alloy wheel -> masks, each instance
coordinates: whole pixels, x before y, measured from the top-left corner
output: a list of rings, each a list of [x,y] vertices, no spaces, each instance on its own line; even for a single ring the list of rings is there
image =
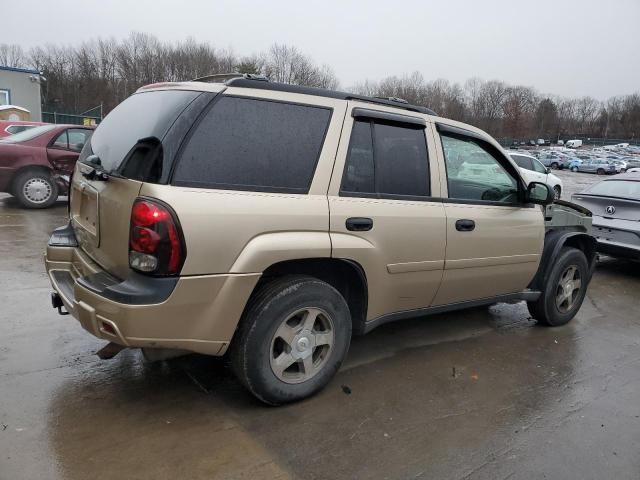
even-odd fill
[[[564,271],[560,277],[556,290],[556,306],[561,313],[565,313],[571,310],[574,306],[579,296],[582,285],[582,281],[579,269],[574,265],[569,265]]]
[[[295,384],[305,382],[319,373],[325,365],[334,344],[334,328],[333,321],[327,313],[317,308],[303,308],[293,313],[280,324],[271,341],[270,354],[270,366],[275,376],[280,380],[289,384]]]

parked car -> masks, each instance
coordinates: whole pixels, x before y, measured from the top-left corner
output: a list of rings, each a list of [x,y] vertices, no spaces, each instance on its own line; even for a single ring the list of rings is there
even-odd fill
[[[21,121],[0,120],[0,138],[6,137],[41,125],[46,125],[46,123],[39,122]]]
[[[568,140],[565,144],[565,147],[570,148],[578,148],[582,146],[583,145],[583,141],[581,140],[576,139],[572,140]]]
[[[76,125],[60,125],[48,124],[29,129],[0,140],[0,191],[12,194],[25,208],[45,208],[53,205],[59,195],[67,195],[68,178],[83,147],[91,136],[93,129]]]
[[[386,100],[315,88],[280,84],[245,76],[222,83],[164,83],[142,88],[114,109],[99,126],[78,161],[71,186],[69,223],[54,232],[46,249],[46,268],[54,290],[51,304],[63,314],[66,308],[90,334],[123,347],[192,351],[217,356],[227,353],[236,376],[259,400],[280,405],[312,395],[329,383],[345,357],[353,334],[363,334],[386,322],[501,301],[526,300],[530,313],[542,324],[554,326],[568,323],[580,308],[591,276],[596,251],[588,211],[567,202],[553,202],[553,192],[546,184],[524,181],[516,165],[493,138],[475,127],[435,116],[433,111],[391,99]],[[465,164],[493,165],[501,177],[466,178],[473,167],[459,168]]]
[[[582,162],[583,164],[584,159],[580,158],[574,158],[568,162],[567,167],[570,170],[576,172],[578,171],[578,167]]]
[[[546,150],[539,153],[538,159],[545,167],[549,167],[553,169],[564,169],[567,165],[567,161],[568,157],[557,151]]]
[[[557,176],[551,173],[549,168],[544,166],[539,160],[532,156],[518,153],[510,153],[511,157],[519,167],[524,180],[528,183],[533,182],[539,182],[547,184],[553,191],[556,199],[560,199],[563,187],[562,182]]]
[[[571,171],[578,172],[595,173],[599,175],[610,174],[616,174],[616,166],[610,162],[606,159],[598,157],[591,157],[582,161],[583,163],[575,164],[571,167]]]
[[[590,186],[585,190],[572,196],[573,201],[589,209],[593,214],[593,232],[596,238],[598,251],[613,256],[640,259],[640,172],[626,172],[603,180]]]
[[[624,160],[617,158],[606,157],[610,163],[614,165],[616,173],[623,173],[627,171],[627,164]]]

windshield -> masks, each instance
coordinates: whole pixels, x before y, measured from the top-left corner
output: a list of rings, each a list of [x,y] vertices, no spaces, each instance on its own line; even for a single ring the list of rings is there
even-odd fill
[[[17,133],[1,140],[0,139],[0,143],[17,143],[30,140],[56,128],[55,124],[47,125],[39,126]]]
[[[595,185],[585,192],[589,194],[616,197],[626,197],[640,200],[640,181],[618,180],[606,180],[608,181],[603,181]]]
[[[120,165],[130,150],[142,139],[156,139],[161,141],[173,123],[186,106],[202,92],[194,91],[171,90],[143,92],[135,94],[125,100],[106,116],[95,131],[90,142],[92,152],[97,155],[105,172],[109,173],[115,171]],[[84,153],[80,161],[84,161]]]

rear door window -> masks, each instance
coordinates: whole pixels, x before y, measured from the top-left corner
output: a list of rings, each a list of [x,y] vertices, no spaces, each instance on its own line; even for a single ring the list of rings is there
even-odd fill
[[[68,136],[69,149],[76,152],[80,152],[91,136],[92,131],[87,129],[71,129],[67,130]]]
[[[379,198],[402,199],[411,199],[417,197],[428,197],[430,193],[429,170],[428,158],[424,127],[398,123],[383,122],[365,119],[355,121],[352,131],[349,149],[342,180],[341,196],[370,196]]]
[[[175,185],[191,186],[208,188],[291,193],[308,193],[332,113],[329,108],[275,101],[227,96],[219,99],[197,126],[184,147],[177,164],[173,179]]]
[[[518,155],[511,155],[512,158],[519,167],[529,170],[534,170],[532,159],[524,156]]]

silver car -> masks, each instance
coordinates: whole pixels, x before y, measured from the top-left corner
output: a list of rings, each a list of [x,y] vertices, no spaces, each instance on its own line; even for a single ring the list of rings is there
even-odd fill
[[[629,258],[640,259],[640,173],[625,173],[608,178],[592,185],[582,192],[572,195],[572,201],[591,210],[593,217],[592,223],[593,227],[592,233],[596,238],[598,251],[612,256]]]
[[[612,174],[616,174],[616,168],[615,164],[610,163],[607,159],[596,157],[592,157],[584,160],[578,164],[574,164],[570,169],[575,172],[580,172],[595,173],[599,175]]]

